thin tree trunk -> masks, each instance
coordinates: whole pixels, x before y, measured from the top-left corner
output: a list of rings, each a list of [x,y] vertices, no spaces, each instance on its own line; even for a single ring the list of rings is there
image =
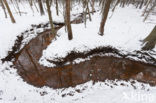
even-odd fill
[[[41,15],[44,15],[45,14],[44,11],[43,7],[42,2],[41,0],[38,0],[38,2],[40,10]]]
[[[142,0],[140,5],[139,8],[140,10],[142,8],[144,1],[145,0]]]
[[[95,1],[96,0],[92,0],[92,14],[94,14],[95,8],[94,9]]]
[[[73,39],[72,28],[71,28],[70,15],[70,0],[66,0],[66,19],[67,27],[68,35],[68,39],[71,40]]]
[[[36,5],[35,1],[33,0],[34,2],[33,2],[35,7],[37,11],[38,13],[39,11]]]
[[[65,9],[66,9],[65,5],[65,1],[63,1],[63,13],[65,25],[65,33],[67,31],[67,27],[66,18],[66,13]]]
[[[58,4],[58,0],[56,0],[56,14],[59,16]]]
[[[83,0],[82,4],[83,2],[83,12],[84,16],[83,16],[85,28],[86,28],[86,20],[87,22],[86,18],[87,20],[86,15],[87,15],[86,10],[86,0]]]
[[[15,4],[19,13],[20,17],[22,15],[20,9],[17,1],[15,0]]]
[[[54,0],[50,0],[50,7],[52,5],[53,1]]]
[[[88,3],[89,5],[89,0],[87,0],[86,3],[86,12],[87,12],[89,16],[89,20],[92,21],[90,13],[89,7]]]
[[[29,1],[28,1],[31,9],[34,15],[33,5],[33,1],[31,0]]]
[[[143,42],[147,44],[141,49],[146,50],[150,50],[154,48],[156,44],[156,26],[155,26],[152,31],[143,41]]]
[[[107,0],[105,4],[105,5],[102,15],[102,20],[101,21],[99,34],[102,35],[104,35],[104,28],[107,18],[110,6],[112,0]]]
[[[12,23],[16,23],[16,22],[13,16],[9,6],[6,0],[3,0],[5,5],[7,9],[12,22]]]
[[[143,21],[145,22],[145,21],[148,17],[150,13],[154,8],[156,5],[156,4],[153,4],[153,5],[148,12]]]
[[[117,0],[114,7],[113,7],[112,11],[113,13],[116,7],[120,1],[121,0]]]
[[[0,0],[2,7],[3,10],[5,15],[5,18],[7,18],[7,14],[5,9],[6,9],[4,5],[2,0]]]
[[[19,12],[16,10],[16,8],[13,1],[11,0],[10,0],[12,4],[15,11],[15,12]]]
[[[51,13],[49,0],[46,0],[46,3],[48,14],[51,27],[51,31],[53,35],[54,33],[54,38],[56,34],[55,31],[52,18],[52,14]]]
[[[144,16],[150,3],[151,1],[152,0],[148,0],[148,1],[144,10],[142,16]]]

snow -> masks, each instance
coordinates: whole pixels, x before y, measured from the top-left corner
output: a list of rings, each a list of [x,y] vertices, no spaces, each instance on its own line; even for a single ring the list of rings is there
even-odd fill
[[[46,13],[45,15],[41,16],[39,12],[36,10],[34,6],[33,7],[34,12],[33,13],[28,3],[23,1],[21,2],[24,4],[19,3],[20,11],[23,12],[21,17],[16,11],[17,11],[12,4],[9,5],[13,13],[14,19],[15,17],[16,22],[15,24],[11,23],[11,21],[9,17],[7,18],[6,19],[2,8],[0,8],[0,16],[3,18],[0,18],[0,28],[4,28],[0,30],[0,48],[1,46],[0,53],[0,59],[4,58],[7,54],[8,51],[11,50],[12,46],[14,45],[15,41],[16,40],[18,35],[19,35],[26,30],[28,30],[32,28],[31,24],[32,25],[37,25],[41,23],[43,24],[47,23],[49,19],[48,18],[48,14]],[[60,4],[59,6],[59,16],[56,15],[56,13],[55,6],[52,6],[51,9],[54,22],[55,21],[60,22],[64,22],[63,13],[63,8]],[[78,6],[75,6],[73,11],[72,14],[76,14],[77,13],[82,12],[82,9],[78,9]],[[76,17],[72,15],[71,18],[72,19],[74,19]],[[24,6],[22,5],[25,4]],[[42,32],[41,30],[40,32]],[[44,5],[45,7],[45,4]]]
[[[152,103],[156,101],[156,87],[152,87],[147,84],[144,84],[137,82],[131,86],[130,80],[129,82],[121,81],[113,81],[99,82],[93,85],[92,81],[79,85],[74,88],[70,87],[65,89],[54,89],[47,87],[38,88],[28,84],[18,75],[16,69],[9,67],[13,64],[10,62],[6,62],[4,63],[0,60],[0,103],[88,103],[112,103],[116,102],[121,103]],[[123,9],[117,7],[116,11],[108,21],[106,27],[104,36],[99,36],[98,33],[99,25],[100,21],[100,17],[99,13],[94,14],[92,22],[87,22],[87,28],[84,28],[84,24],[80,24],[72,25],[74,38],[73,41],[67,41],[67,33],[64,32],[64,28],[58,31],[60,37],[58,37],[56,41],[52,41],[52,44],[42,53],[44,54],[41,60],[47,58],[51,59],[56,57],[55,55],[62,57],[66,56],[66,54],[72,50],[85,51],[93,48],[99,46],[105,46],[110,45],[124,50],[124,52],[138,50],[140,50],[141,46],[141,42],[138,40],[141,40],[147,36],[154,26],[154,24],[142,22],[143,18],[141,16],[140,18],[141,10],[136,10],[131,7],[127,7]],[[28,13],[21,16],[19,16],[14,10],[13,13],[16,20],[16,24],[12,24],[9,19],[0,18],[0,59],[4,57],[14,44],[17,37],[16,36],[21,34],[22,32],[31,28],[31,24],[47,23],[48,19],[47,14],[44,16],[40,16],[39,12],[33,14],[28,4],[23,5],[19,5],[21,10]],[[52,7],[54,20],[62,22],[63,18],[60,14],[59,18]],[[83,10],[77,8],[77,11],[73,11],[73,15]],[[80,57],[79,59],[75,60],[76,63],[83,61]],[[2,9],[0,9],[0,16],[4,17]],[[75,91],[79,89],[81,91],[80,93]],[[14,9],[12,5],[10,9]],[[126,86],[121,86],[122,83]],[[63,98],[62,95],[66,95]],[[153,49],[156,51],[156,48]],[[59,45],[56,43],[60,43]]]
[[[57,37],[57,40],[52,40],[52,42],[48,47],[47,49],[43,51],[43,55],[40,60],[39,62],[43,65],[49,67],[53,67],[56,65],[48,62],[47,59],[50,60],[57,61],[57,58],[63,58],[67,56],[67,54],[74,50],[74,51],[81,52],[88,51],[97,47],[110,46],[114,47],[125,52],[131,52],[133,53],[134,51],[141,50],[142,44],[141,40],[142,40],[151,32],[155,25],[150,23],[142,22],[143,18],[143,17],[140,16],[143,10],[135,9],[131,6],[128,7],[122,8],[117,8],[112,17],[108,19],[106,24],[104,36],[102,36],[98,35],[99,27],[101,19],[101,15],[100,12],[95,13],[92,17],[92,22],[87,22],[87,28],[85,28],[84,24],[72,24],[73,36],[73,40],[69,41],[68,39],[68,35],[65,31],[64,27],[59,30],[58,33],[59,37]],[[108,18],[109,17],[113,14],[110,11]]]
[[[38,88],[32,86],[23,81],[18,75],[15,69],[8,67],[12,64],[8,62],[9,63],[2,64],[0,63],[1,67],[0,72],[0,103],[87,103],[85,102],[94,103],[101,103],[105,102],[106,103],[112,103],[116,102],[123,103],[153,103],[156,99],[156,87],[152,87],[147,84],[143,84],[138,82],[133,83],[133,85],[131,85],[133,80],[129,81],[130,82],[120,81],[111,81],[107,80],[104,82],[100,82],[93,84],[92,80],[84,84],[79,85],[74,88],[70,87],[65,89],[57,89],[55,90],[51,88],[46,87]],[[125,86],[120,86],[123,85]],[[81,92],[76,92],[79,91]]]
[[[37,13],[33,15],[32,11],[30,11],[30,8],[26,4],[24,9],[22,5],[20,5],[21,11],[28,13],[29,14],[22,14],[22,16],[18,16],[20,15],[18,14],[14,11],[12,4],[11,6],[10,5],[12,11],[13,9],[13,13],[16,21],[16,24],[12,24],[10,19],[8,16],[7,20],[5,17],[4,19],[4,14],[2,10],[3,9],[0,9],[0,13],[2,18],[0,20],[0,28],[4,28],[0,30],[0,39],[1,37],[0,44],[0,48],[1,46],[0,53],[0,58],[5,57],[7,55],[7,51],[9,51],[14,44],[14,41],[17,39],[16,36],[23,32],[25,30],[31,28],[31,24],[38,24],[42,22],[47,22],[47,20],[48,20],[46,16],[40,16],[39,13]]]

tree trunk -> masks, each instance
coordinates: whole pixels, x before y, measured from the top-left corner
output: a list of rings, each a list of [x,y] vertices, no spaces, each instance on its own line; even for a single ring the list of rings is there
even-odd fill
[[[40,10],[41,15],[44,15],[44,11],[43,7],[42,2],[41,0],[38,0],[38,2]]]
[[[145,43],[147,44],[141,49],[146,50],[150,50],[154,48],[156,44],[156,26],[155,26],[151,33],[142,41]]]
[[[56,0],[56,14],[59,16],[58,4],[58,0]]]
[[[144,1],[145,0],[142,0],[140,5],[139,8],[140,10],[142,8]]]
[[[68,35],[68,39],[71,40],[73,39],[72,31],[70,19],[70,0],[66,0],[66,19],[67,27]]]
[[[145,22],[145,21],[148,17],[150,13],[151,11],[152,13],[152,11],[156,5],[156,3],[154,3],[147,13],[143,21]]]
[[[38,13],[39,11],[34,0],[33,1],[33,3],[37,11]]]
[[[148,1],[144,10],[142,16],[144,16],[150,3],[151,1],[152,0],[148,0]]]
[[[7,18],[7,14],[5,8],[5,7],[2,0],[0,0],[2,7],[3,10],[5,15],[5,18]]]
[[[6,0],[3,0],[5,5],[7,9],[12,22],[12,23],[16,23],[16,22],[13,16],[9,6]]]
[[[17,1],[15,0],[15,4],[17,8],[18,12],[20,16],[22,15],[20,9]]]
[[[99,33],[101,36],[104,35],[104,28],[107,18],[110,6],[112,0],[107,0],[105,4],[105,6],[102,14],[102,18],[100,26],[100,30]],[[103,6],[104,6],[104,5],[103,4]]]
[[[47,11],[48,11],[49,20],[51,27],[51,31],[54,36],[56,35],[53,23],[52,16],[50,8],[50,5],[49,0],[46,0]]]
[[[113,13],[115,9],[118,4],[119,4],[120,0],[117,0],[112,10]]]
[[[89,20],[92,21],[90,13],[89,7],[88,3],[89,5],[89,0],[87,0],[86,3],[86,12],[87,12],[89,16]]]
[[[95,1],[96,0],[92,0],[92,6],[91,4],[92,8],[92,14],[94,14],[95,8],[94,9]]]

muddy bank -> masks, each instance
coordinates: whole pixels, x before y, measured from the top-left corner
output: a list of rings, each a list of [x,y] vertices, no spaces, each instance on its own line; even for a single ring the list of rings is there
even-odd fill
[[[42,56],[42,51],[50,44],[49,39],[47,39],[46,40],[47,35],[48,37],[49,38],[49,34],[44,32],[36,38],[29,43],[21,52],[16,59],[17,60],[13,63],[15,64],[15,68],[17,68],[19,75],[27,82],[33,85],[38,87],[47,86],[54,88],[62,88],[72,86],[76,86],[76,85],[84,83],[91,80],[96,81],[105,81],[106,79],[115,80],[113,79],[125,80],[134,79],[142,82],[149,83],[153,85],[156,85],[156,65],[155,67],[156,62],[155,58],[151,58],[147,54],[143,54],[143,52],[141,58],[139,55],[138,58],[142,59],[146,57],[146,59],[153,62],[153,66],[152,64],[140,62],[132,60],[129,59],[128,56],[133,56],[137,57],[137,56],[128,54],[128,55],[121,54],[118,50],[111,47],[103,47],[94,49],[90,51],[84,53],[80,53],[72,52],[70,53],[64,58],[58,58],[58,60],[62,60],[63,59],[63,61],[53,62],[55,61],[49,60],[49,61],[54,63],[57,65],[55,68],[51,68],[45,67],[39,64],[38,62],[41,56]],[[71,62],[78,58],[82,58],[84,59],[88,57],[88,56],[92,56],[92,58],[91,59],[86,61],[79,64],[74,64]],[[109,54],[113,54],[118,57],[110,56],[106,56],[103,54]],[[68,62],[70,62],[70,64],[68,65],[64,65]]]
[[[72,62],[74,63],[77,59],[87,60],[95,56],[101,56],[99,57],[107,56],[107,57],[111,56],[120,58],[127,59],[134,61],[136,61],[137,63],[137,61],[147,64],[155,65],[156,67],[156,58],[155,58],[151,55],[156,55],[156,54],[153,54],[142,51],[136,51],[132,53],[124,53],[121,51],[117,49],[110,46],[106,46],[108,47],[100,47],[87,51],[83,52],[71,51],[67,56],[63,58],[59,57],[60,58],[54,58],[56,59],[52,60],[47,59],[47,61],[56,65],[56,67],[57,67],[61,66],[60,67]]]
[[[13,61],[14,65],[17,70],[19,75],[23,78],[23,80],[29,83],[30,84],[38,87],[47,86],[54,88],[62,88],[71,86],[75,86],[86,82],[92,80],[96,82],[99,81],[105,81],[106,79],[115,80],[113,79],[126,80],[133,79],[141,82],[148,83],[152,85],[156,85],[156,59],[152,57],[149,53],[138,51],[136,51],[133,55],[132,53],[126,54],[121,53],[120,50],[110,47],[102,47],[96,48],[92,50],[81,53],[80,53],[73,51],[70,53],[64,58],[58,58],[58,60],[57,61],[49,60],[48,61],[52,63],[56,64],[56,67],[52,68],[45,67],[39,64],[39,60],[42,55],[42,51],[50,44],[52,39],[54,39],[54,37],[50,32],[48,29],[43,32],[38,34],[38,36],[29,41],[29,43],[25,45],[21,50],[21,47],[22,41],[24,37],[18,37],[18,39],[15,44],[17,44],[13,47],[13,51],[9,52],[8,56],[2,60],[5,61],[9,61],[13,59]],[[88,58],[89,56],[90,60],[87,60],[78,64],[75,64],[72,62],[78,58],[84,59]],[[82,23],[82,14],[71,23]],[[64,26],[64,24],[57,24],[57,26],[55,26],[56,31],[60,29],[60,28]],[[38,25],[37,28],[41,28],[44,26],[42,25]],[[132,58],[138,58],[136,59],[140,61],[137,61]],[[65,64],[70,63],[67,65]],[[110,55],[107,54],[112,54]]]
[[[76,86],[76,85],[84,83],[91,80],[95,81],[105,81],[106,79],[115,80],[113,79],[126,80],[133,79],[137,80],[141,82],[149,83],[152,85],[156,85],[156,66],[149,64],[144,63],[135,61],[125,58],[119,58],[111,56],[94,56],[89,60],[86,61],[79,64],[70,64],[65,66],[63,65],[58,64],[58,67],[53,68],[49,68],[41,66],[38,62],[39,58],[37,55],[40,55],[39,53],[35,52],[37,54],[33,54],[34,49],[30,48],[32,49],[26,50],[24,51],[22,55],[20,55],[18,60],[15,63],[16,68],[18,69],[18,73],[22,76],[23,79],[29,83],[39,87],[46,86],[44,85],[54,88],[60,88],[72,86]],[[77,56],[75,55],[74,55],[72,56]]]
[[[42,23],[38,25],[31,25],[31,29],[26,30],[19,35],[18,35],[16,40],[13,46],[9,52],[8,50],[8,54],[5,58],[1,59],[3,63],[7,61],[15,61],[18,57],[18,55],[20,55],[23,49],[28,45],[35,39],[36,42],[38,38],[42,39],[45,40],[43,39],[48,39],[49,36],[49,40],[44,41],[44,42],[42,41],[40,41],[44,43],[43,44],[45,43],[46,44],[48,43],[46,42],[51,42],[52,39],[54,39],[53,34],[51,34],[50,23]],[[84,21],[83,19],[84,13],[80,13],[78,14],[73,14],[74,18],[75,17],[71,22],[72,24],[76,24],[83,23]],[[66,24],[63,22],[57,22],[53,21],[53,23],[55,27],[56,32]],[[30,33],[31,34],[35,35],[35,38],[31,37],[30,37]],[[27,41],[23,41],[28,38],[31,38],[31,39]],[[95,12],[97,11],[92,11]],[[41,37],[36,37],[39,36]],[[40,46],[42,46],[41,44]],[[49,45],[45,45],[47,46]],[[41,29],[43,30],[40,30]]]
[[[31,25],[31,29],[26,30],[17,36],[17,38],[13,46],[9,52],[8,50],[8,54],[4,59],[3,57],[2,62],[11,61],[12,61],[16,60],[17,56],[17,55],[21,53],[23,48],[30,42],[35,39],[35,37],[40,35],[44,33],[49,33],[50,35],[50,24],[48,23],[42,24],[44,23],[37,25]],[[64,26],[64,23],[54,22],[55,28],[57,30],[63,26]]]

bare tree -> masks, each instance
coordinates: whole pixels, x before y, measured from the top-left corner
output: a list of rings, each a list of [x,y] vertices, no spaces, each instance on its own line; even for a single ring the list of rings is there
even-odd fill
[[[94,14],[95,8],[94,9],[95,1],[96,0],[92,0],[91,4],[92,8],[92,14]]]
[[[6,9],[4,5],[2,0],[0,0],[0,2],[2,6],[3,12],[4,10],[5,18],[7,18],[7,14],[5,9]]]
[[[86,12],[87,12],[89,16],[89,20],[92,21],[90,13],[89,4],[89,0],[86,0]]]
[[[48,14],[51,27],[51,31],[53,35],[54,33],[54,37],[56,35],[53,23],[52,16],[50,8],[50,5],[49,0],[46,0],[46,3]]]
[[[32,0],[35,7],[37,11],[38,13],[39,11],[34,0]]]
[[[140,10],[143,6],[144,0],[142,0],[140,4],[139,8]]]
[[[145,43],[146,43],[144,47],[141,49],[146,50],[150,50],[154,48],[156,43],[156,26],[155,26],[152,31],[143,41]]]
[[[156,3],[153,3],[152,7],[150,8],[145,17],[143,21],[145,21],[148,17],[150,13],[151,11],[152,13],[152,11],[156,5]]]
[[[72,28],[71,28],[70,15],[70,0],[66,0],[66,22],[68,34],[68,39],[71,40],[73,39]]]
[[[7,0],[3,0],[8,12],[11,19],[12,23],[16,23],[16,22],[13,16],[9,6]]]
[[[106,0],[105,6],[104,4],[103,7],[104,5],[104,10],[102,12],[102,20],[101,20],[99,33],[100,35],[104,35],[104,28],[107,18],[110,6],[112,0]]]
[[[17,8],[18,12],[20,16],[22,15],[18,4],[17,0],[15,0],[15,4]]]
[[[118,4],[119,4],[120,0],[117,0],[114,7],[113,7],[112,11],[113,13],[115,9]]]
[[[144,16],[150,3],[152,0],[148,0],[148,1],[144,10],[142,16]]]
[[[44,11],[43,7],[42,2],[41,0],[38,0],[38,2],[40,10],[41,15],[44,15],[45,14]]]
[[[56,14],[59,15],[58,4],[58,0],[56,0]]]

